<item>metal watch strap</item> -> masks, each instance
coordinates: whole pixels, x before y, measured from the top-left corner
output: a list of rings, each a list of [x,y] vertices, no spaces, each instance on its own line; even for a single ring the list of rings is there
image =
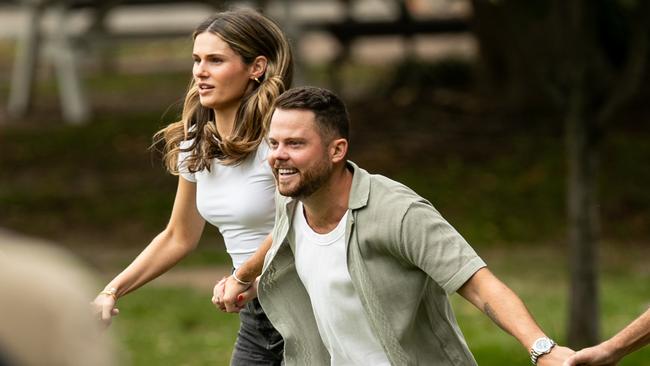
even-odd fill
[[[532,346],[530,352],[531,361],[533,365],[537,365],[538,359],[540,357],[543,355],[550,353],[553,348],[556,344],[556,342],[549,338],[546,338],[550,341],[551,345],[547,352],[540,353],[535,350]]]
[[[539,357],[542,354],[540,354],[533,350],[532,351],[531,349],[530,354],[531,361],[533,365],[537,365],[537,361]]]

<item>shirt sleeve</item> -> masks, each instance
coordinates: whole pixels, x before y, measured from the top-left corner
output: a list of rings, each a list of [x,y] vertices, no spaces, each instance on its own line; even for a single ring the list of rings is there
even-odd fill
[[[256,155],[257,153],[256,159],[261,162],[267,165],[268,165],[268,156],[270,151],[270,147],[265,139],[263,139],[260,143],[257,150]]]
[[[473,249],[457,231],[428,203],[420,201],[410,205],[402,220],[400,250],[405,259],[424,271],[448,294],[456,292],[476,271],[486,266],[485,262],[479,257]]]
[[[187,167],[186,160],[191,156],[192,152],[188,151],[180,151],[178,155],[178,168],[180,176],[187,180],[191,182],[196,182],[196,177],[194,173],[191,173]],[[187,148],[191,146],[194,140],[192,139],[190,140],[185,140],[180,143],[181,150]]]

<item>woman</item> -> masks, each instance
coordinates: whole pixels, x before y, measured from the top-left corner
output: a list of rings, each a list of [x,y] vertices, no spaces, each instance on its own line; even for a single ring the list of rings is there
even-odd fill
[[[168,225],[125,270],[112,280],[93,302],[107,325],[118,311],[114,304],[118,298],[136,289],[166,271],[196,247],[206,220],[220,229],[235,269],[228,281],[244,290],[255,277],[270,243],[266,237],[273,228],[275,209],[274,200],[275,182],[266,158],[268,148],[263,136],[271,116],[273,101],[292,83],[292,55],[288,41],[275,22],[251,10],[235,10],[218,13],[201,24],[193,34],[193,78],[186,96],[181,120],[171,124],[156,134],[155,140],[165,140],[164,161],[169,172],[180,175],[175,200]],[[281,364],[283,340],[267,319],[258,302],[250,302],[242,310],[240,328],[232,359],[231,365]],[[221,299],[212,299],[218,305]]]

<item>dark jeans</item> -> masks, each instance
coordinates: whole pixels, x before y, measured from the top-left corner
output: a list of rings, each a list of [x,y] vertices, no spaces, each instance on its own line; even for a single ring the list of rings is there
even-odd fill
[[[231,366],[279,366],[283,365],[283,356],[284,342],[281,336],[269,321],[257,299],[255,299],[247,304],[240,312],[240,328],[234,349],[231,362]]]

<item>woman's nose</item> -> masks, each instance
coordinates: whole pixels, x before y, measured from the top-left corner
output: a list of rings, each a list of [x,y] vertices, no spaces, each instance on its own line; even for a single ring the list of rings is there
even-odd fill
[[[194,75],[197,77],[201,77],[206,75],[206,71],[203,62],[196,62],[194,65]]]

